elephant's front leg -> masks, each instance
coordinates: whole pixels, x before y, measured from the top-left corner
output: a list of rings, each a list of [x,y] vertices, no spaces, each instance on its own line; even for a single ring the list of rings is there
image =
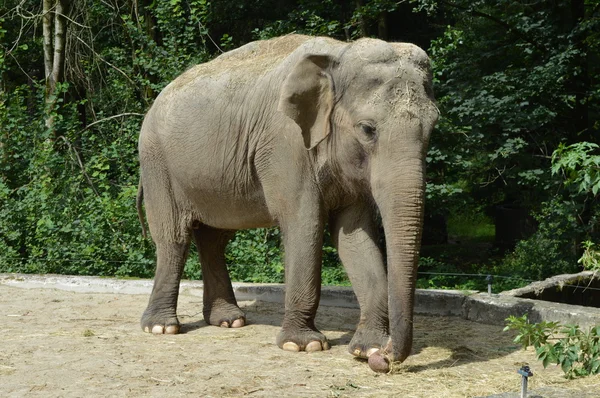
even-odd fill
[[[285,281],[286,285],[285,308],[285,314],[282,328],[277,337],[277,345],[281,348],[288,351],[319,351],[328,349],[329,345],[326,338],[315,326],[315,318],[320,296],[322,249],[324,224],[321,215],[317,212],[308,217],[300,208],[295,215],[281,223],[285,250]]]
[[[389,337],[388,300],[387,278],[381,249],[377,243],[379,236],[372,207],[364,203],[357,203],[333,215],[330,220],[331,233],[339,255],[348,274],[359,303],[361,312],[357,330],[349,346],[349,352],[357,357],[366,358],[372,353],[385,346]]]

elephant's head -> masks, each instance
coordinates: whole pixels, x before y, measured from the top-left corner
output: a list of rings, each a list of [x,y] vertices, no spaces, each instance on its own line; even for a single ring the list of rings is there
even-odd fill
[[[410,353],[412,345],[414,296],[421,236],[425,182],[425,158],[430,134],[438,118],[431,85],[429,59],[423,50],[411,44],[393,44],[371,39],[364,39],[345,47],[334,55],[324,54],[303,55],[283,84],[279,108],[300,126],[306,148],[314,152],[318,163],[338,189],[327,199],[331,202],[353,200],[366,196],[373,199],[382,217],[387,245],[389,312],[391,341],[386,350],[392,361],[403,361]]]

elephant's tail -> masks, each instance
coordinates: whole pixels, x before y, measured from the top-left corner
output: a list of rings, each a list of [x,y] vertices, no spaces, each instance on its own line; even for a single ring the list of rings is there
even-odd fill
[[[137,195],[136,204],[137,211],[139,220],[142,228],[142,234],[144,238],[147,238],[147,233],[144,214],[142,209],[143,197],[143,190],[142,179],[140,175]]]

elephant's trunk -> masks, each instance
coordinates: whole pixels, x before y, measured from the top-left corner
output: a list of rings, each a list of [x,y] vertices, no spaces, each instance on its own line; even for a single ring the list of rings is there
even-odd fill
[[[425,185],[424,170],[424,162],[418,158],[412,161],[403,163],[401,169],[391,173],[385,173],[389,177],[374,182],[374,196],[381,213],[385,234],[387,250],[388,284],[388,299],[390,328],[390,342],[386,348],[390,360],[402,362],[409,356],[412,348],[413,326],[413,310],[423,217],[424,189]]]

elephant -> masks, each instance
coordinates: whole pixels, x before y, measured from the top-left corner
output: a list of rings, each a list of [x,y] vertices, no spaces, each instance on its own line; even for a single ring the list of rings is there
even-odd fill
[[[439,114],[433,94],[430,61],[426,53],[416,45],[364,38],[349,43],[327,38],[293,34],[268,40],[252,42],[184,72],[164,88],[146,114],[139,135],[140,184],[137,201],[138,213],[144,226],[143,204],[149,229],[156,248],[157,261],[154,284],[141,324],[143,331],[156,334],[177,334],[181,328],[176,313],[180,280],[192,238],[198,248],[204,285],[203,312],[206,323],[224,327],[242,327],[247,323],[244,312],[237,306],[223,251],[237,229],[280,226],[285,256],[285,314],[275,343],[287,351],[319,351],[328,349],[330,344],[314,323],[320,297],[323,233],[328,227],[340,258],[352,284],[361,311],[357,329],[349,345],[350,354],[365,359],[375,353],[387,363],[404,361],[410,354],[413,336],[413,312],[418,258],[422,230],[425,180],[425,160],[429,139]],[[381,252],[377,218],[381,217],[387,249]]]

